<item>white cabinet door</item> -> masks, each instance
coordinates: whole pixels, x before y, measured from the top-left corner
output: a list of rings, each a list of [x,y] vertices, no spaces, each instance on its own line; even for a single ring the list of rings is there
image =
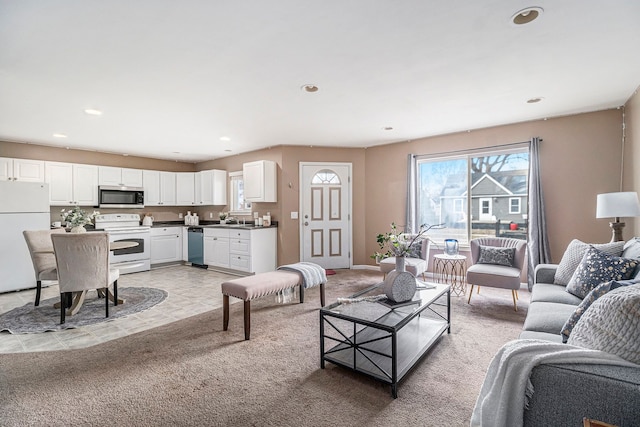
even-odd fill
[[[45,180],[49,185],[49,193],[50,205],[61,206],[74,205],[73,188],[73,164],[56,162],[45,162]]]
[[[58,162],[45,162],[45,182],[49,183],[50,195],[50,204],[64,206],[70,205],[91,206],[97,205],[98,201],[98,167],[94,165],[75,164]]]
[[[122,185],[122,181],[121,168],[117,167],[99,166],[99,185],[105,185],[118,186]]]
[[[14,159],[13,167],[14,179],[19,181],[36,182],[44,182],[44,161],[21,159]]]
[[[0,158],[0,181],[16,180],[30,182],[45,182],[44,161],[24,159]]]
[[[121,181],[123,185],[131,187],[143,187],[143,171],[139,169],[121,168]]]
[[[134,187],[143,187],[143,171],[138,169],[123,168],[104,166],[99,166],[99,185],[127,186]]]
[[[143,185],[145,193],[145,206],[156,206],[160,205],[165,206],[174,206],[176,202],[176,172],[170,172],[147,170],[143,170]]]
[[[83,206],[94,206],[98,204],[98,167],[94,165],[74,164],[73,167],[73,197],[76,204]]]
[[[191,206],[196,205],[195,194],[195,173],[191,172],[180,172],[176,174],[176,205],[181,206]]]
[[[213,170],[206,170],[198,172],[198,177],[196,181],[198,185],[197,186],[198,195],[199,195],[198,205],[213,205]]]
[[[227,204],[227,187],[228,189],[227,172],[224,170],[213,170],[213,205],[223,206]]]
[[[182,261],[182,244],[181,227],[167,227],[165,228],[151,228],[151,248],[150,252],[152,265],[161,263]]]
[[[176,172],[166,172],[162,171],[160,174],[160,203],[163,205],[173,206],[176,205]]]
[[[244,192],[245,200],[252,202],[277,202],[276,173],[276,163],[272,161],[263,161],[256,161],[243,164],[243,170]]]
[[[160,195],[160,171],[148,170],[143,170],[143,184],[144,190],[145,206],[156,206],[161,204]]]
[[[230,254],[229,237],[229,230],[226,229],[204,228],[204,263],[210,266],[217,267],[229,268],[229,258]]]

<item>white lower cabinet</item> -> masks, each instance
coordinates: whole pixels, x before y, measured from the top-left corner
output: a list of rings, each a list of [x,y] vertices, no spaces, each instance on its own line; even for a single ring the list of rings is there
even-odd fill
[[[224,229],[204,228],[204,261],[206,265],[213,267],[229,268],[229,229]]]
[[[204,255],[205,263],[211,267],[221,267],[247,274],[261,273],[275,270],[277,261],[277,228],[271,228],[247,229],[204,228]]]
[[[182,227],[175,226],[177,227],[156,227],[151,229],[151,265],[172,262],[180,262],[183,257]]]

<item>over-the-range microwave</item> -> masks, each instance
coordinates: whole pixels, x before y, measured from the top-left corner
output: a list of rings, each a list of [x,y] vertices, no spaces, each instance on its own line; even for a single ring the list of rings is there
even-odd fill
[[[140,187],[116,186],[99,186],[98,191],[99,208],[144,208],[144,189]]]

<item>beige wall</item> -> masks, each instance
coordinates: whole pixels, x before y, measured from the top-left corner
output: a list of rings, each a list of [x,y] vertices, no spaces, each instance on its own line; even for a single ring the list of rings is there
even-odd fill
[[[623,191],[640,191],[640,94],[637,89],[625,105],[625,125],[626,123],[625,136],[624,172]],[[624,233],[624,237],[637,236],[640,229],[640,217],[633,219],[626,219],[626,226]]]
[[[392,221],[403,223],[405,215],[406,167],[408,154],[432,154],[526,141],[535,136],[542,138],[541,165],[553,261],[558,262],[570,239],[577,238],[589,242],[606,242],[611,238],[607,219],[595,219],[596,194],[604,192],[619,191],[622,137],[622,108],[597,112],[515,124],[362,149],[294,146],[281,146],[195,164],[174,162],[14,143],[0,142],[0,157],[13,157],[177,171],[196,171],[217,168],[231,172],[241,170],[244,162],[263,159],[278,163],[278,203],[254,203],[261,215],[271,211],[272,219],[279,222],[278,264],[292,263],[299,259],[299,222],[290,218],[290,212],[299,210],[299,161],[349,162],[353,164],[352,190],[353,219],[353,265],[372,264],[369,255],[377,250],[374,236],[387,230]],[[626,109],[627,131],[625,189],[636,190],[640,187],[640,172],[634,165],[640,158],[640,150],[634,146],[640,143],[640,97],[636,94],[628,103]],[[186,207],[143,209],[161,220],[177,219],[178,212],[186,212]],[[195,209],[204,220],[222,210],[228,210],[228,206],[214,206]],[[634,235],[639,226],[629,221],[625,230],[625,238]]]
[[[457,150],[487,147],[530,140],[534,136],[542,138],[541,153],[541,171],[552,257],[555,262],[559,261],[568,243],[575,237],[587,242],[605,242],[611,239],[607,220],[595,218],[596,197],[597,193],[618,191],[621,165],[622,111],[614,109],[605,111],[502,126],[468,132],[421,139],[404,143],[370,148],[366,150],[366,240],[366,253],[371,254],[377,249],[375,238],[376,234],[387,230],[392,221],[404,224],[405,212],[406,166],[408,153],[421,154],[443,153]],[[355,263],[363,263],[368,260],[360,259]]]

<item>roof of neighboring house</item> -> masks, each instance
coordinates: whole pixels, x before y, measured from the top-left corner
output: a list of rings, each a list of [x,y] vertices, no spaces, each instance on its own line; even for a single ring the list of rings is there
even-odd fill
[[[527,170],[514,170],[512,171],[503,171],[487,173],[473,173],[471,177],[472,179],[472,189],[485,181],[491,182],[496,188],[495,194],[516,195],[524,196],[527,195]],[[442,197],[449,197],[464,196],[467,192],[466,188],[462,188],[457,184],[464,181],[464,176],[461,174],[450,175],[440,195]]]

